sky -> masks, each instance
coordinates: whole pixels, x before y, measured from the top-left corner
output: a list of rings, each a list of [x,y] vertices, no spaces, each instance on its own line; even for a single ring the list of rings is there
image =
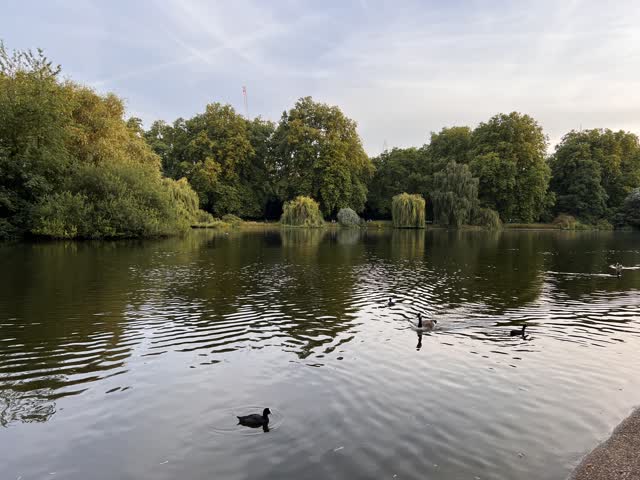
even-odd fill
[[[338,106],[356,122],[367,153],[374,156],[384,148],[418,146],[428,142],[430,132],[454,125],[474,126],[500,112],[520,111],[536,118],[549,137],[551,148],[570,129],[607,128],[640,131],[640,2],[636,0],[596,1],[480,1],[290,1],[111,0],[5,0],[0,18],[0,37],[8,49],[43,48],[50,59],[63,66],[63,74],[102,93],[113,92],[125,99],[128,115],[141,117],[147,127],[157,118],[170,122],[202,112],[208,102],[228,103],[244,114],[242,86],[247,86],[249,114],[277,121],[302,96]]]

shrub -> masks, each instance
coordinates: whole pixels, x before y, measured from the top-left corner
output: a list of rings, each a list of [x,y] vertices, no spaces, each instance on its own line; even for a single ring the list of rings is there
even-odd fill
[[[570,230],[575,229],[578,222],[573,216],[566,214],[559,214],[553,221],[552,223],[561,229],[566,230]]]
[[[237,227],[243,223],[243,220],[237,216],[232,214],[226,214],[220,219],[224,222],[230,224],[233,228]]]
[[[362,220],[355,211],[350,208],[343,208],[338,211],[337,217],[338,221],[341,226],[350,227],[358,227],[362,224]]]
[[[289,226],[318,228],[324,226],[324,221],[317,202],[309,197],[299,196],[283,205],[283,213],[281,217],[281,224]]]
[[[572,216],[567,214],[560,214],[554,219],[553,224],[559,228],[563,230],[586,230],[590,228],[589,226],[582,223]]]
[[[215,219],[214,218],[210,213],[203,210],[198,210],[194,218],[194,223],[197,224],[204,224],[213,223]]]
[[[473,225],[481,226],[489,230],[497,230],[502,228],[502,222],[497,212],[491,209],[487,208],[476,208],[473,214]]]
[[[426,203],[423,197],[418,194],[411,194],[403,193],[393,197],[392,202],[392,212],[393,224],[395,228],[425,228],[425,211]]]
[[[626,198],[624,204],[624,219],[626,223],[635,227],[640,227],[640,188],[635,188]]]
[[[614,228],[612,224],[608,221],[605,219],[599,219],[594,226],[597,230],[613,230]]]
[[[130,163],[94,164],[78,167],[67,180],[62,192],[44,196],[33,210],[33,233],[56,238],[124,238],[144,236],[159,236],[183,232],[189,228],[191,220],[184,212],[189,208],[181,201],[176,201],[175,190],[167,185],[154,165]],[[189,188],[187,184],[176,187],[181,190]],[[192,195],[183,191],[188,196]]]

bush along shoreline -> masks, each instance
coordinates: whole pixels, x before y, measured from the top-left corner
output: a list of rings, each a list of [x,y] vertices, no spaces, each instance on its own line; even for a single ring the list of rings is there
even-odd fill
[[[432,134],[424,146],[386,150],[373,158],[366,155],[354,121],[336,107],[302,97],[275,122],[258,118],[245,118],[228,105],[213,102],[191,118],[179,118],[170,123],[160,120],[145,128],[140,118],[127,117],[124,102],[112,93],[103,94],[61,77],[61,70],[40,51],[8,51],[0,40],[0,240],[30,237],[71,239],[134,238],[180,235],[192,228],[239,228],[247,221],[278,221],[286,227],[321,228],[326,220],[348,228],[363,226],[380,228],[390,220],[396,228],[424,228],[426,224],[452,228],[536,228],[570,230],[640,229],[640,141],[635,133],[602,129],[567,132],[550,155],[548,138],[537,120],[520,112],[500,113],[474,127],[461,126],[446,127]]]

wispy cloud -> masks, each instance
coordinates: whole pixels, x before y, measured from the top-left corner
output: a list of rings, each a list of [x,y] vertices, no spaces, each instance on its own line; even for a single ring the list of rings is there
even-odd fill
[[[358,122],[368,152],[377,153],[385,140],[390,145],[418,145],[426,141],[429,131],[453,124],[475,124],[500,111],[520,110],[531,114],[541,122],[554,142],[570,128],[606,126],[640,131],[640,121],[635,114],[640,108],[640,31],[640,2],[621,0],[603,7],[600,2],[588,0],[522,2],[457,0],[449,3],[416,1],[392,2],[365,0],[352,4],[332,0],[320,3],[284,1],[274,3],[249,0],[234,2],[212,2],[196,0],[153,0],[125,5],[124,1],[43,4],[30,0],[10,4],[0,19],[0,28],[10,48],[41,46],[74,78],[102,89],[124,94],[133,110],[144,113],[147,123],[157,117],[168,120],[200,111],[209,100],[241,105],[240,85],[249,85],[252,112],[275,119],[300,96],[309,95],[340,106]]]

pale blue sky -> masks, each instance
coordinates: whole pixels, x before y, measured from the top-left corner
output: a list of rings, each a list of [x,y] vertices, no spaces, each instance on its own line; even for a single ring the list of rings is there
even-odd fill
[[[129,114],[142,117],[147,125],[156,118],[171,121],[200,112],[208,102],[230,103],[243,113],[242,84],[248,87],[250,114],[275,120],[302,95],[340,106],[347,115],[356,120],[367,152],[377,155],[386,139],[388,147],[422,145],[430,133],[448,125],[474,125],[498,112],[519,111],[529,113],[542,123],[553,144],[570,128],[610,127],[640,132],[640,2],[634,0],[600,1],[388,1],[257,1],[141,0],[137,1],[5,0],[0,18],[0,37],[9,49],[44,48],[49,57],[62,65],[64,74],[101,92],[113,91],[126,99]]]

